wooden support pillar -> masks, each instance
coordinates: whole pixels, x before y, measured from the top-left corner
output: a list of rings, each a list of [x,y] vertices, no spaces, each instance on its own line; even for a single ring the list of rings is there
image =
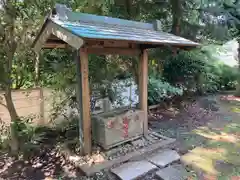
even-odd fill
[[[82,80],[81,76],[82,76],[81,72],[80,55],[80,54],[79,50],[76,50],[74,56],[75,54],[76,71],[77,86],[76,91],[76,96],[78,104],[79,118],[79,135],[80,151],[83,156],[83,126],[82,109]]]
[[[81,98],[82,102],[81,107],[82,112],[83,130],[83,142],[84,148],[83,146],[84,154],[90,154],[91,152],[91,126],[90,107],[90,97],[89,82],[89,78],[88,73],[89,75],[88,64],[88,54],[86,50],[87,49],[81,48],[80,51],[80,63],[81,81],[81,85],[82,89]]]
[[[146,49],[144,50],[141,51],[141,52],[139,64],[139,97],[140,109],[144,111],[144,120],[143,124],[144,136],[147,136],[148,134],[148,114],[147,110],[148,102],[148,53]]]
[[[43,88],[40,87],[39,89],[39,93],[40,105],[40,120],[39,125],[47,125],[45,123],[44,108],[44,103],[45,105],[44,100],[44,94],[43,90],[44,92]]]

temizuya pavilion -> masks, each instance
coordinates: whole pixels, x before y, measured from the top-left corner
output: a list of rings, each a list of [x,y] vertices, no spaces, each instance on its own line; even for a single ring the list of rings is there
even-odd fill
[[[148,23],[138,22],[114,18],[109,17],[92,15],[83,13],[73,12],[64,5],[57,5],[50,15],[46,20],[41,29],[33,45],[35,51],[39,52],[41,48],[64,48],[69,45],[76,50],[78,58],[76,62],[78,69],[79,97],[79,106],[81,110],[80,132],[82,132],[82,137],[80,134],[80,141],[83,140],[82,146],[85,154],[91,153],[91,146],[92,142],[91,131],[90,102],[90,96],[88,74],[88,54],[92,53],[97,54],[114,54],[135,56],[139,56],[139,107],[143,112],[144,110],[143,135],[147,137],[148,131],[147,100],[148,72],[148,53],[147,49],[162,47],[166,45],[181,48],[193,48],[199,45],[199,44],[183,38],[168,33],[160,32],[161,25],[157,20],[153,23]]]

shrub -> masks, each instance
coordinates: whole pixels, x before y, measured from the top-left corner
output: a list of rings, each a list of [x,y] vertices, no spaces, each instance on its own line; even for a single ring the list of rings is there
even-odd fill
[[[34,126],[32,123],[33,115],[32,117],[28,116],[30,117],[22,117],[18,120],[13,122],[13,127],[17,136],[17,138],[19,145],[19,153],[23,153],[25,155],[32,155],[30,154],[39,151],[39,141],[44,131],[39,132],[38,128],[39,129],[41,127]],[[0,121],[0,148],[4,150],[7,150],[9,147],[10,132],[10,128],[9,124],[6,124],[2,121]]]
[[[156,104],[157,104],[167,99],[170,99],[174,97],[175,96],[181,96],[183,93],[183,89],[181,88],[176,87],[171,85],[171,84],[167,82],[162,79],[152,75],[149,77],[148,88],[148,101],[149,105]]]
[[[166,80],[172,84],[180,84],[184,87],[184,91],[198,93],[202,94],[210,92],[213,93],[222,90],[234,90],[236,87],[238,74],[237,69],[224,64],[217,59],[213,56],[212,56],[210,51],[198,49],[189,52],[185,51],[180,51],[177,56],[170,55],[166,60],[163,65],[163,76]]]
[[[5,122],[0,118],[0,148],[3,149],[1,148],[6,148],[7,146],[7,141],[9,137],[9,128]]]

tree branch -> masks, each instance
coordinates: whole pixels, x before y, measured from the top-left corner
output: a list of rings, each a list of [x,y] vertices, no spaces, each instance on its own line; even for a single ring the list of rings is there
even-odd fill
[[[4,107],[8,110],[8,109],[7,105],[4,104],[0,102],[0,105]]]

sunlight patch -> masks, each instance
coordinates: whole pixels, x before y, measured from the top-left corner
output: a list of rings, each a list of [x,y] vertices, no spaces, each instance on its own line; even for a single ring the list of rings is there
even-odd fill
[[[212,174],[218,174],[218,172],[215,168],[213,159],[212,159],[208,157],[203,156],[202,154],[198,154],[198,152],[193,152],[197,150],[194,149],[194,150],[181,157],[181,161],[186,165],[190,166],[197,170],[199,170]],[[195,148],[199,150],[196,151],[200,151],[201,148]]]
[[[240,107],[233,107],[232,106],[231,111],[236,113],[240,113]]]
[[[239,140],[237,136],[232,134],[228,134],[224,132],[220,132],[219,134],[209,131],[208,132],[199,130],[194,131],[196,132],[196,134],[200,135],[206,138],[218,141],[224,142],[228,142],[235,143],[239,142]]]

